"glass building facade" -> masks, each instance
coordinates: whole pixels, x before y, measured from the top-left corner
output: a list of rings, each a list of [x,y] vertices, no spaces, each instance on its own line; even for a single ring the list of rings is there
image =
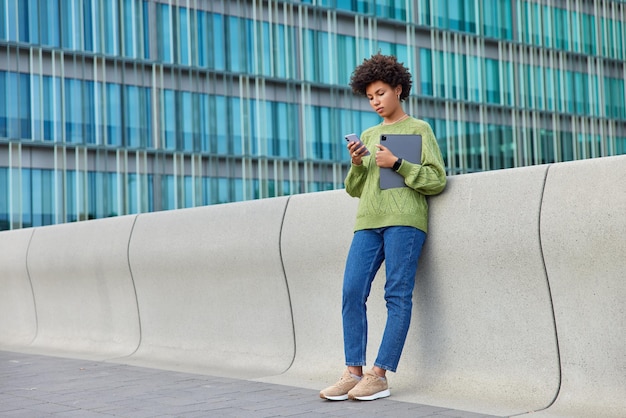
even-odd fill
[[[413,88],[404,110],[431,123],[438,139],[450,175],[621,154],[626,154],[626,5],[624,1],[593,0],[311,0],[307,1],[247,0],[0,0],[0,229],[13,229],[120,215],[181,208],[341,188],[350,162],[342,137],[381,122],[365,99],[353,96],[347,84],[354,67],[376,52],[396,55],[413,73]]]

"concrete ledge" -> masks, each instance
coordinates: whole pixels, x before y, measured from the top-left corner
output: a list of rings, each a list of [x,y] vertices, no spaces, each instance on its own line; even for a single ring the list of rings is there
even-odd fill
[[[5,231],[0,234],[0,339],[0,345],[5,348],[27,346],[35,338],[37,330],[37,321],[32,288],[28,274],[26,262],[28,247],[34,229]]]
[[[341,190],[167,212],[163,212],[0,233],[0,346],[25,351],[97,359],[317,388],[335,380],[344,367],[341,325],[341,285],[358,202]],[[430,229],[418,271],[412,324],[398,373],[389,375],[394,399],[498,415],[533,414],[537,416],[622,417],[626,407],[626,359],[622,343],[626,339],[625,286],[626,214],[626,156],[451,177],[444,193],[431,199]],[[386,317],[383,267],[374,283],[368,307],[370,325],[368,364],[373,362]]]
[[[626,415],[626,271],[626,156],[551,165],[548,174],[541,214],[541,237],[546,266],[552,292],[561,359],[562,384],[558,399],[546,413],[562,416],[596,416],[622,418]]]
[[[297,355],[293,364],[287,373],[273,380],[277,383],[306,385],[313,388],[328,383],[328,379],[336,379],[344,364],[341,321],[341,296],[344,265],[352,237],[358,199],[351,198],[344,190],[332,191],[291,196],[287,209],[281,235],[281,249],[285,271],[288,280],[292,304]],[[370,325],[374,326],[376,319],[374,315]]]
[[[278,198],[139,215],[130,245],[129,258],[136,287],[142,327],[141,344],[136,354],[124,361],[134,364],[166,366],[173,369],[245,378],[282,373],[289,368],[294,356],[293,327],[289,297],[280,254],[280,231],[288,198]]]
[[[446,192],[430,200],[431,210],[430,229],[417,276],[413,321],[398,373],[390,375],[395,399],[502,415],[511,415],[548,407],[558,392],[559,370],[557,346],[548,283],[543,264],[539,235],[539,214],[547,166],[451,177]],[[306,382],[321,387],[337,378],[344,367],[341,324],[341,290],[343,269],[351,238],[357,199],[351,199],[343,190],[325,193],[293,196],[288,206],[283,229],[282,252],[292,298],[297,347],[297,358],[287,374],[268,381],[289,384]],[[373,364],[386,318],[383,265],[374,283],[368,306],[369,331],[368,364]]]
[[[131,354],[139,344],[139,323],[135,294],[127,260],[128,243],[135,217],[128,216],[76,223],[35,228],[28,253],[28,268],[35,298],[38,321],[38,333],[30,349],[44,353],[70,353],[77,357],[103,359]]]
[[[422,402],[449,406],[507,416],[548,407],[558,392],[559,382],[558,352],[548,282],[543,263],[539,235],[539,214],[547,165],[510,170],[495,171],[452,177],[444,193],[430,200],[431,215],[429,235],[417,275],[416,296],[415,334],[407,346],[406,358],[413,359],[407,371],[415,379],[413,384]]]

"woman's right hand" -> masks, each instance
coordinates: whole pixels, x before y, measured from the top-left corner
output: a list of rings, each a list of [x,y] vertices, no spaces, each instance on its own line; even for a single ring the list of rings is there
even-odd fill
[[[363,143],[359,143],[352,141],[347,144],[347,148],[350,153],[351,158],[354,165],[362,165],[362,157],[367,151],[365,146]]]

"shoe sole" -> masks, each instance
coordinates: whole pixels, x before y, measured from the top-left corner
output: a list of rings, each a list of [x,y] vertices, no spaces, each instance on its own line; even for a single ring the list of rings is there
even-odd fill
[[[341,395],[335,396],[330,396],[320,393],[320,398],[325,399],[332,401],[343,401],[348,399],[348,394]]]
[[[353,400],[368,401],[374,400],[390,396],[390,391],[391,390],[387,389],[368,396],[358,396],[348,395],[349,399]]]

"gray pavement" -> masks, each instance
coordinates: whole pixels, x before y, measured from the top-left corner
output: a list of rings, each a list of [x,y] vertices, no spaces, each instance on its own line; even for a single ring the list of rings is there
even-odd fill
[[[461,411],[396,401],[392,397],[371,402],[346,401],[333,402],[320,399],[316,390],[242,380],[130,366],[113,363],[82,360],[0,351],[0,417],[133,417],[357,417],[392,417],[396,418],[447,417],[477,418],[490,416]]]

